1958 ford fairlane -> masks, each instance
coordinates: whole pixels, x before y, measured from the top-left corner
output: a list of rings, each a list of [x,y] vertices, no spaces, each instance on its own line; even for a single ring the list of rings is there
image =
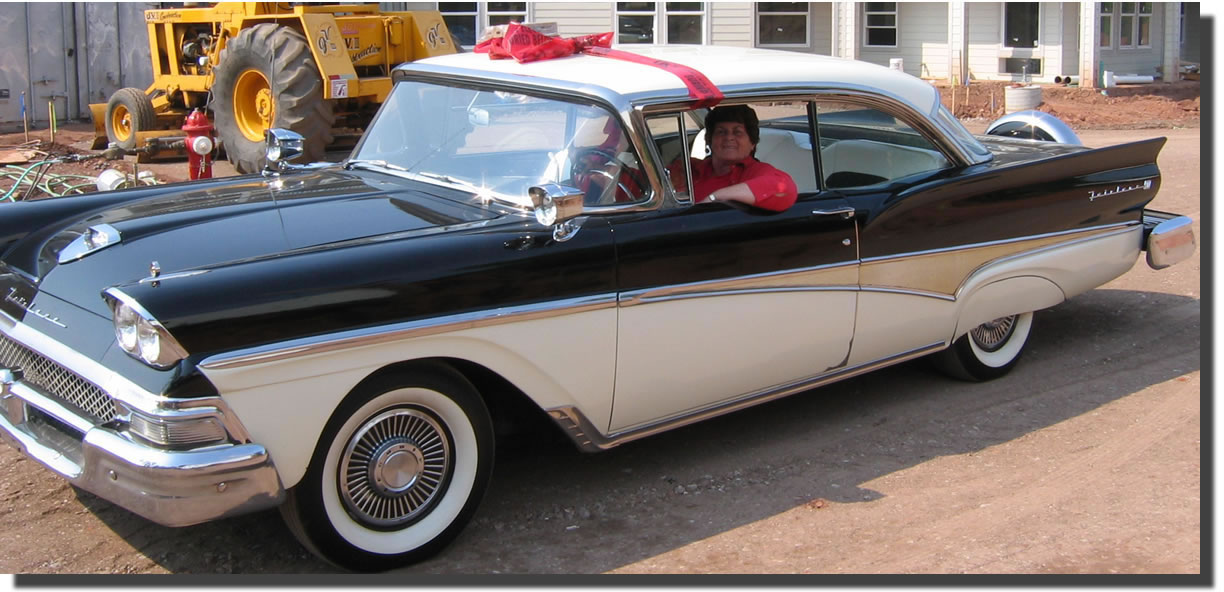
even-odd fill
[[[334,564],[357,570],[382,570],[436,554],[471,518],[490,479],[498,418],[523,406],[548,417],[583,450],[594,451],[924,355],[964,380],[994,379],[1018,363],[1037,312],[1127,273],[1143,253],[1155,269],[1177,263],[1196,249],[1188,218],[1145,209],[1161,185],[1156,160],[1163,138],[1098,149],[1084,148],[1066,126],[1041,113],[1018,114],[975,137],[950,115],[927,82],[881,67],[847,60],[756,49],[693,46],[638,48],[521,63],[469,52],[401,65],[394,73],[394,89],[350,157],[341,163],[289,164],[303,140],[290,130],[271,129],[264,173],[0,206],[0,435],[80,488],[164,525],[184,526],[277,506],[302,543]],[[796,203],[781,213],[694,198],[690,156],[704,156],[704,113],[713,104],[751,104],[762,122],[756,157],[790,174],[800,191]]]

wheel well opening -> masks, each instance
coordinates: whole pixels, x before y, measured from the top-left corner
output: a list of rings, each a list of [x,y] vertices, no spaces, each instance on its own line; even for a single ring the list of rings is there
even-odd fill
[[[440,357],[413,360],[397,363],[380,369],[366,378],[366,381],[385,374],[411,371],[411,368],[432,365],[444,365],[458,372],[473,385],[489,410],[499,448],[517,448],[534,443],[548,442],[566,439],[565,434],[557,425],[526,393],[497,373],[480,364],[457,358]]]

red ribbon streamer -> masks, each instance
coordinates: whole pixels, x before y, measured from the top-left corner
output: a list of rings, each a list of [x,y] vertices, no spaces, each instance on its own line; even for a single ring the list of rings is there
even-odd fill
[[[582,50],[585,54],[612,58],[655,67],[665,70],[679,77],[688,89],[690,97],[695,98],[697,108],[705,107],[711,108],[722,100],[724,96],[721,92],[705,75],[693,68],[672,62],[644,56],[626,51],[610,49],[605,47],[591,46]]]
[[[491,59],[501,59],[512,58],[521,63],[568,56],[580,52],[590,55],[610,58],[660,68],[679,77],[698,107],[713,107],[725,97],[717,87],[699,71],[687,66],[610,48],[613,37],[611,32],[565,39],[547,35],[519,23],[511,23],[506,26],[504,36],[491,38],[481,42],[473,50],[477,53],[488,53]]]

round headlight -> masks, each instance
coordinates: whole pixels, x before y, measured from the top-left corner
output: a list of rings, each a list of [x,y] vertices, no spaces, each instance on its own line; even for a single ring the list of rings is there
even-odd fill
[[[160,365],[161,345],[159,331],[150,323],[142,319],[137,326],[139,354],[144,361],[151,364]]]
[[[138,350],[138,325],[142,320],[136,312],[131,307],[124,303],[118,303],[114,311],[114,323],[118,344],[129,353],[136,354]]]
[[[117,342],[127,354],[153,367],[160,369],[169,369],[188,355],[185,350],[170,333],[137,302],[117,288],[110,288],[104,291],[104,295],[111,307]]]

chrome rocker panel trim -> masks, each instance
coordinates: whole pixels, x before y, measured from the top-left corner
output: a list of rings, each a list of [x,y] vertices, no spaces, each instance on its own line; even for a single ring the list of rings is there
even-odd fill
[[[948,342],[937,342],[883,359],[752,393],[708,407],[695,410],[681,415],[604,436],[581,411],[573,407],[560,407],[547,410],[549,415],[583,452],[597,452],[610,449],[622,444],[718,416],[863,374],[874,370],[920,357],[947,348]]]
[[[62,356],[49,355],[63,346],[5,315],[0,315],[0,333],[101,387],[115,400],[121,413],[113,420],[99,426],[22,380],[20,369],[0,369],[0,438],[68,480],[72,484],[164,526],[185,526],[274,507],[285,499],[284,488],[264,446],[249,442],[245,431],[218,397],[178,400],[161,397],[142,391],[135,396],[136,387],[107,369],[78,355],[68,357],[85,366],[65,364]],[[226,429],[231,442],[175,450],[148,445],[124,433],[124,412],[134,408],[167,420],[213,416]],[[123,383],[122,396],[110,388]],[[98,384],[97,377],[110,377]]]

